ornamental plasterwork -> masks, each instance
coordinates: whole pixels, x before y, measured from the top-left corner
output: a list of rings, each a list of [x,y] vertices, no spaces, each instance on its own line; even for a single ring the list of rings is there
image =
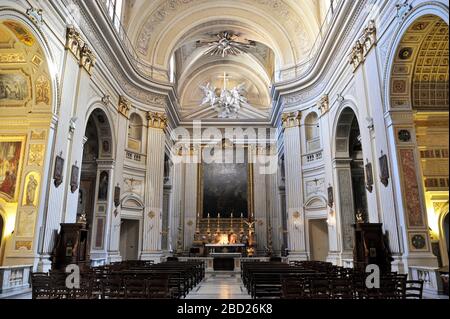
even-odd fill
[[[371,20],[368,25],[364,30],[363,35],[360,39],[358,39],[352,49],[350,56],[350,63],[355,71],[365,60],[365,58],[370,51],[372,47],[376,44],[376,29],[374,20]]]
[[[148,127],[152,128],[163,129],[165,129],[167,126],[167,117],[165,113],[149,112],[147,113]]]
[[[282,120],[283,128],[287,129],[288,128],[299,127],[301,122],[301,118],[302,116],[300,111],[296,111],[296,112],[287,113],[283,113],[282,118]]]
[[[137,42],[137,49],[141,54],[146,55],[148,54],[149,44],[154,32],[166,19],[168,17],[187,8],[192,6],[193,3],[199,4],[207,2],[211,0],[166,0],[154,10],[146,20],[145,24],[141,28]],[[302,43],[308,43],[304,24],[292,13],[293,9],[282,0],[253,0],[249,2],[255,2],[262,6],[266,6],[268,11],[277,15],[278,19],[286,24],[285,27],[289,30],[294,30],[296,35]],[[302,50],[307,52],[308,48]]]
[[[144,104],[162,107],[166,107],[166,96],[142,90],[130,84],[121,71],[116,67],[117,63],[111,59],[109,52],[105,49],[106,47],[103,41],[104,40],[104,36],[98,33],[97,28],[90,23],[83,10],[80,10],[81,14],[80,13],[79,26],[92,45],[95,49],[99,56],[101,56],[104,64],[108,66],[108,69],[121,87],[127,95]],[[73,3],[77,6],[81,5],[79,0],[65,1],[69,3]]]
[[[317,105],[317,106],[320,111],[322,115],[328,112],[330,107],[329,98],[328,94],[326,94],[322,96],[322,97],[319,101]]]

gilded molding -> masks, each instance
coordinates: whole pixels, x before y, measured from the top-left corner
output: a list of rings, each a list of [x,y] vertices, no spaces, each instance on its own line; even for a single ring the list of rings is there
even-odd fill
[[[95,64],[96,58],[91,49],[85,44],[81,50],[80,57],[80,66],[82,66],[91,76]]]
[[[323,95],[317,104],[317,106],[321,113],[321,115],[323,115],[329,111],[330,106],[329,102],[329,98],[328,94],[324,94],[326,95]]]
[[[164,129],[167,127],[167,117],[165,113],[152,112],[148,112],[147,114],[148,126],[149,128]]]
[[[364,30],[363,35],[360,39],[358,39],[352,49],[350,56],[349,62],[353,67],[355,72],[359,66],[365,62],[365,58],[370,51],[376,44],[376,29],[374,20],[371,20],[368,25]]]
[[[284,128],[288,128],[299,127],[301,122],[301,113],[300,111],[296,111],[296,112],[287,113],[283,113],[282,118],[283,129]]]
[[[68,26],[66,33],[66,43],[65,48],[71,52],[79,62],[80,67],[83,67],[91,76],[92,74],[93,68],[95,64],[96,58],[92,51],[86,43],[82,38],[79,32],[72,26]]]
[[[73,53],[77,60],[80,60],[81,56],[81,49],[84,47],[85,43],[83,39],[81,37],[79,32],[73,26],[69,26],[66,31],[66,43],[65,48],[71,52]]]
[[[123,96],[121,95],[120,94],[119,99],[118,112],[127,118],[128,118],[130,109],[131,109],[131,102]]]

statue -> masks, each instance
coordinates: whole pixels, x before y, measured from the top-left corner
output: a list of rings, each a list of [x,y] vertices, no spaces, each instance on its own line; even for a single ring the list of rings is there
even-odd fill
[[[36,188],[37,190],[38,183],[34,177],[33,175],[30,175],[28,184],[27,185],[26,204],[28,206],[34,206],[34,202],[36,193]]]

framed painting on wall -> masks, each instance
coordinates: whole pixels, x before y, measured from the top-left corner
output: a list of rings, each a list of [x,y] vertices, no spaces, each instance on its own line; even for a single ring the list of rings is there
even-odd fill
[[[4,198],[8,201],[17,201],[19,188],[20,177],[23,159],[25,137],[16,137],[0,136],[0,197]]]

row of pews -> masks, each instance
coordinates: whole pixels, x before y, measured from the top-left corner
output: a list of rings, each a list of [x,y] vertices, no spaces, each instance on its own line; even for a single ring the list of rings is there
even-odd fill
[[[190,261],[186,262],[172,261],[157,264],[147,261],[126,261],[103,266],[89,268],[80,272],[79,285],[67,284],[68,274],[63,270],[53,270],[47,273],[32,273],[31,277],[32,285],[32,299],[178,299],[186,297],[189,292],[202,281],[205,275],[205,263],[201,261]]]
[[[368,288],[366,282],[368,274],[363,273],[353,269],[334,266],[333,264],[324,262],[305,261],[288,263],[276,262],[244,262],[241,266],[241,277],[244,285],[252,298],[277,299],[422,299],[423,281],[407,281],[407,275],[389,273],[381,275],[379,288]]]

